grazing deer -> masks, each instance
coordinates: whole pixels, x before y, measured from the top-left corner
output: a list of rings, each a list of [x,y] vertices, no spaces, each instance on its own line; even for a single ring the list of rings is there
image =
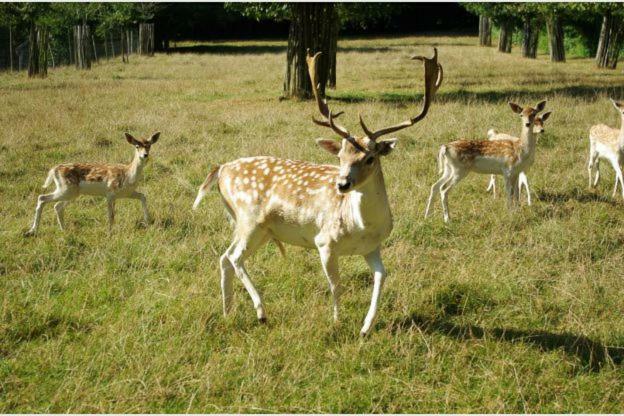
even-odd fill
[[[129,198],[141,200],[144,219],[147,224],[149,219],[145,195],[135,190],[139,184],[142,177],[142,172],[147,160],[151,146],[159,140],[160,132],[156,132],[147,139],[137,139],[128,133],[125,133],[126,140],[135,147],[135,155],[130,164],[78,163],[59,164],[50,170],[42,188],[48,188],[54,180],[56,188],[52,193],[39,195],[33,225],[25,234],[27,236],[34,235],[38,228],[43,207],[50,202],[56,201],[54,207],[60,229],[64,231],[64,210],[68,203],[81,195],[90,195],[106,197],[108,204],[109,231],[112,231],[114,219],[114,204],[116,199],[123,198]]]
[[[541,115],[536,116],[534,123],[533,134],[538,135],[545,132],[544,123],[552,113],[548,112]],[[531,206],[531,196],[527,177],[524,172],[520,172],[518,179],[518,193],[520,194],[523,186],[527,196],[527,204]],[[499,133],[493,129],[487,131],[488,140],[492,141],[503,140],[512,140],[519,141],[519,138],[503,133]],[[489,184],[486,191],[488,192],[492,190],[494,196],[496,196],[496,175],[491,175]]]
[[[380,244],[391,232],[393,223],[380,160],[394,149],[397,138],[380,140],[380,137],[414,125],[426,116],[432,99],[442,81],[442,69],[437,60],[437,49],[432,58],[413,57],[424,62],[425,72],[425,92],[422,110],[419,115],[402,123],[375,131],[369,130],[360,115],[360,124],[366,135],[357,137],[335,122],[339,113],[332,113],[318,90],[316,65],[319,54],[306,57],[313,93],[323,120],[312,119],[316,124],[330,128],[341,137],[341,141],[317,139],[318,146],[339,158],[340,165],[322,165],[263,156],[238,159],[214,168],[200,187],[193,208],[197,207],[213,182],[216,182],[226,208],[235,223],[233,242],[220,258],[223,311],[227,316],[232,300],[232,279],[236,273],[250,295],[259,320],[264,323],[266,317],[260,296],[249,277],[243,262],[270,239],[275,241],[318,250],[333,299],[333,320],[337,321],[341,290],[338,257],[346,255],[363,255],[374,275],[374,285],[371,303],[360,334],[367,335],[373,324],[386,274],[380,254]]]
[[[544,109],[546,101],[542,101],[534,108],[528,106],[524,108],[514,103],[509,103],[512,111],[520,115],[522,122],[522,128],[521,135],[519,140],[478,141],[461,139],[441,146],[438,155],[439,172],[443,176],[432,186],[425,213],[425,218],[428,217],[433,199],[439,192],[443,209],[444,222],[448,222],[450,218],[447,203],[448,192],[471,171],[484,174],[497,174],[504,175],[508,207],[512,208],[518,201],[518,175],[529,168],[533,163],[536,144],[536,139],[533,133],[533,129],[536,115]]]
[[[590,188],[595,187],[598,183],[600,177],[599,164],[601,159],[607,160],[611,165],[615,172],[615,183],[612,196],[615,197],[617,193],[618,182],[622,189],[622,196],[624,199],[624,181],[621,166],[624,162],[624,103],[610,99],[615,108],[617,109],[621,117],[621,129],[615,129],[603,124],[595,125],[590,128],[590,133],[589,137],[590,145],[589,160],[588,164],[589,184]],[[595,171],[595,177],[592,184],[592,175]]]

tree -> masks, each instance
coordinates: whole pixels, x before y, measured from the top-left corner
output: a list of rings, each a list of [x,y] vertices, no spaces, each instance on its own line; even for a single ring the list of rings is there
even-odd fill
[[[498,48],[499,52],[510,53],[512,48],[512,39],[514,30],[519,24],[517,9],[517,5],[513,3],[468,3],[463,5],[468,11],[479,16],[481,25],[481,19],[488,19],[488,25],[490,21],[499,26],[500,32],[499,37]],[[480,45],[483,40],[483,46],[487,45],[488,40],[491,45],[491,34],[486,33],[486,29],[491,30],[488,26],[480,26]],[[481,33],[482,29],[485,33]]]
[[[624,38],[622,26],[624,23],[624,5],[621,3],[593,3],[586,6],[591,9],[589,10],[602,16],[602,20],[601,27],[595,59],[596,64],[599,68],[603,67],[612,69],[616,68]]]
[[[542,18],[536,3],[521,3],[516,6],[518,13],[522,20],[522,57],[534,59],[537,57],[537,50],[540,30],[542,25]]]
[[[14,69],[14,59],[15,55],[14,46],[14,31],[19,23],[19,19],[18,10],[13,3],[0,3],[0,27],[5,27],[8,29],[9,37],[8,47],[9,63],[9,67],[12,72]]]
[[[559,3],[541,3],[537,5],[546,22],[548,36],[549,52],[551,62],[565,62],[565,51],[563,25],[563,20],[567,11],[569,6],[567,4]]]
[[[492,3],[463,3],[462,6],[469,12],[478,16],[479,18],[479,46],[492,46],[491,34],[492,30],[492,19],[491,15],[493,10]]]

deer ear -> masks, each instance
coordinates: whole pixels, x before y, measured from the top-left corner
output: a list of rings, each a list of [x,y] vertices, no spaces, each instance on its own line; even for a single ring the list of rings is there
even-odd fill
[[[541,120],[543,121],[546,121],[550,116],[552,112],[550,111],[545,113],[541,116]]]
[[[341,144],[335,140],[325,139],[317,139],[316,141],[319,146],[328,152],[332,154],[336,155],[340,152],[341,146]]]
[[[126,132],[124,134],[126,139],[130,144],[135,145],[137,144],[137,140],[130,134]]]
[[[547,101],[545,100],[544,100],[540,102],[536,105],[536,112],[540,112],[544,110],[545,106]]]
[[[384,156],[389,154],[396,146],[396,144],[398,140],[397,138],[390,138],[392,139],[382,140],[377,143],[377,150],[378,154]]]
[[[523,110],[522,107],[512,102],[508,102],[509,105],[513,112],[520,114],[522,111]]]
[[[160,134],[160,132],[157,132],[153,133],[151,137],[150,137],[148,141],[152,144],[156,143],[158,141]]]

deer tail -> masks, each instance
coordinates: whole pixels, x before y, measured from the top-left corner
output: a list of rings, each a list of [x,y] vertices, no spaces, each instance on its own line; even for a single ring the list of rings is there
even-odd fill
[[[446,152],[447,148],[446,145],[442,145],[440,148],[438,155],[438,161],[437,159],[438,165],[438,174],[442,174],[444,170],[444,159]]]
[[[193,210],[197,209],[201,201],[204,197],[208,191],[213,182],[218,179],[220,167],[219,165],[214,167],[207,176],[205,180],[200,187],[196,198],[193,205]]]
[[[43,187],[44,189],[49,187],[52,183],[54,179],[55,173],[55,168],[52,168],[48,173],[48,175],[43,185]]]

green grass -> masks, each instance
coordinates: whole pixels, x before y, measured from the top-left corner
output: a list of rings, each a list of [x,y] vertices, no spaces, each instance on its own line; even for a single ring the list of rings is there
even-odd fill
[[[270,243],[246,264],[263,297],[270,323],[260,326],[243,286],[236,282],[233,315],[222,318],[217,259],[229,244],[230,230],[218,194],[210,193],[196,213],[190,210],[196,190],[212,165],[242,156],[265,154],[323,162],[333,161],[312,140],[332,133],[309,122],[315,111],[313,102],[279,101],[285,57],[281,42],[221,43],[204,54],[176,54],[96,64],[88,73],[69,68],[53,69],[46,80],[28,80],[24,74],[0,74],[0,294],[0,412],[623,412],[624,281],[622,275],[624,220],[622,200],[611,198],[612,172],[603,167],[603,180],[596,192],[587,189],[586,165],[588,128],[595,123],[620,123],[607,97],[624,97],[622,72],[594,69],[591,58],[551,65],[544,54],[534,61],[476,46],[474,37],[407,37],[343,41],[338,55],[338,89],[330,92],[330,106],[346,112],[343,122],[357,132],[357,113],[362,112],[373,129],[415,115],[422,92],[422,68],[407,57],[438,45],[446,79],[425,121],[399,134],[400,144],[383,163],[396,226],[381,250],[389,273],[375,329],[367,340],[357,336],[371,296],[371,277],[361,257],[341,260],[344,285],[341,326],[332,325],[330,296],[316,253],[288,246],[286,259]],[[461,182],[449,197],[453,223],[444,226],[438,203],[431,219],[422,218],[430,186],[437,178],[435,159],[439,145],[459,137],[483,138],[488,128],[518,133],[520,124],[505,102],[532,104],[545,98],[552,113],[530,174],[535,204],[508,214],[503,199],[486,194],[487,177],[474,175]],[[58,231],[51,206],[46,208],[38,237],[23,239],[48,168],[63,161],[126,161],[134,150],[122,139],[125,129],[142,136],[159,129],[162,138],[153,148],[143,187],[156,222],[147,228],[140,227],[140,203],[120,201],[113,236],[107,234],[105,201],[82,198],[66,209],[67,232]]]

